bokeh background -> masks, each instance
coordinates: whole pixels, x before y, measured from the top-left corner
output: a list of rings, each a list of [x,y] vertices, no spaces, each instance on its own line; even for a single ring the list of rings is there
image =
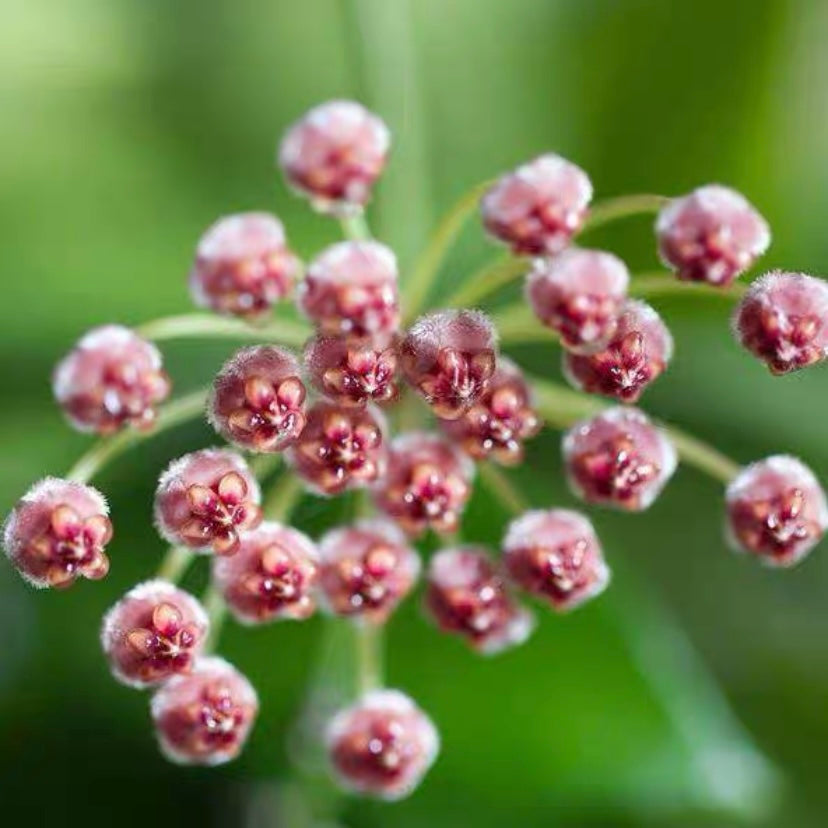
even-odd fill
[[[632,192],[679,193],[712,180],[743,190],[769,219],[776,239],[763,264],[828,274],[828,100],[828,4],[822,0],[508,0],[4,0],[0,9],[0,384],[0,507],[4,513],[37,477],[64,470],[89,442],[65,427],[49,396],[51,366],[86,327],[111,320],[129,324],[189,309],[185,279],[195,239],[219,214],[246,209],[272,209],[286,222],[293,246],[306,257],[337,237],[337,229],[288,194],[273,165],[277,137],[306,107],[334,96],[354,96],[381,113],[395,131],[395,155],[369,217],[408,268],[440,213],[471,186],[544,150],[556,150],[590,171],[599,197]],[[166,764],[155,751],[144,698],[111,681],[97,644],[98,619],[117,595],[154,570],[164,550],[149,521],[154,478],[170,457],[214,440],[205,427],[192,423],[126,455],[97,481],[111,498],[117,527],[110,578],[61,593],[36,594],[7,566],[0,567],[0,798],[4,813],[27,825],[231,825],[305,827],[324,821],[356,828],[427,826],[817,826],[825,825],[828,722],[828,560],[824,546],[794,572],[770,572],[727,552],[721,539],[721,488],[692,469],[684,469],[646,515],[593,514],[617,577],[605,597],[568,618],[542,613],[531,644],[489,661],[430,629],[411,600],[389,627],[388,681],[414,695],[443,731],[444,753],[420,791],[394,806],[330,798],[323,787],[304,787],[289,765],[288,737],[324,636],[322,621],[245,631],[229,623],[220,650],[252,678],[263,698],[261,717],[244,757],[220,771],[183,770]],[[799,454],[828,481],[825,423],[828,383],[824,368],[774,380],[730,339],[727,301],[687,296],[658,302],[678,341],[674,366],[645,397],[645,408],[710,440],[743,462],[782,450]],[[563,485],[556,433],[535,441],[523,479],[538,503],[574,505]],[[187,342],[165,346],[170,369],[181,391],[206,383],[232,347],[229,343]],[[589,239],[621,254],[635,271],[656,265],[650,218],[628,220]],[[477,225],[466,231],[442,281],[448,287],[493,255]],[[495,545],[508,515],[480,494],[469,511],[468,536]],[[554,345],[533,345],[513,354],[549,377],[559,375]],[[315,533],[332,515],[309,499],[297,521]],[[338,640],[332,658],[347,668],[347,641]],[[186,581],[196,590],[205,577],[199,568]]]

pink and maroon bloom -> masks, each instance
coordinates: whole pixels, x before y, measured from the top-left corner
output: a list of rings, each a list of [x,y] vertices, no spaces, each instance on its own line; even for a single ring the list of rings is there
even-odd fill
[[[229,557],[216,557],[213,562],[213,580],[235,618],[244,624],[257,624],[279,619],[302,620],[312,615],[316,607],[314,592],[318,578],[318,552],[313,542],[301,532],[275,522],[263,522],[258,528],[243,533],[237,553]]]
[[[156,418],[156,406],[170,394],[171,381],[163,370],[161,354],[156,347],[127,328],[119,325],[105,325],[88,331],[56,367],[53,377],[53,394],[70,423],[80,431],[110,434],[129,424],[144,429],[152,427]]]
[[[289,184],[297,191],[310,199],[313,206],[319,211],[338,214],[352,212],[369,202],[374,183],[384,169],[390,147],[390,132],[382,120],[358,103],[346,100],[334,100],[313,108],[287,130],[279,150],[279,163]]]
[[[343,241],[328,247],[310,263],[306,277],[299,286],[297,301],[300,309],[317,327],[320,333],[330,336],[344,336],[353,341],[368,342],[378,345],[386,344],[397,330],[400,318],[398,287],[398,274],[396,258],[390,249],[376,241]]]
[[[577,424],[565,434],[562,445],[568,480],[574,493],[587,502],[605,505],[628,511],[643,511],[651,505],[673,474],[677,464],[676,450],[662,430],[653,425],[644,413],[637,409],[617,407],[607,410],[591,419]]]
[[[379,624],[384,622],[413,587],[420,572],[420,560],[416,552],[408,545],[405,535],[393,523],[383,520],[361,521],[354,526],[335,529],[327,533],[320,542],[321,571],[320,584],[325,603],[332,613]]]
[[[356,408],[345,408],[321,400],[309,410],[306,427],[298,441],[289,450],[286,456],[296,473],[315,491],[329,495],[374,483],[383,473],[385,466],[385,419],[376,407]]]
[[[155,518],[160,534],[172,544],[181,544],[201,552],[232,556],[238,549],[241,533],[259,525],[262,516],[260,507],[261,497],[258,483],[241,456],[232,451],[220,449],[205,449],[184,456],[172,462],[161,476],[155,495]]]
[[[591,354],[577,354],[568,352],[563,355],[564,374],[571,384],[580,390],[613,398],[626,403],[635,403],[646,387],[664,372],[672,356],[673,344],[672,336],[657,312],[645,302],[628,300],[624,306],[612,338],[602,350]]]
[[[213,224],[199,240],[190,276],[190,292],[196,304],[221,313],[250,318],[263,316],[280,300],[289,294],[301,270],[300,262],[287,246],[283,225],[274,215],[261,212],[250,212],[223,217]]]
[[[496,370],[483,396],[460,419],[442,422],[443,430],[460,445],[466,453],[477,460],[490,459],[505,465],[513,465],[522,461],[524,452],[524,441],[534,436],[541,428],[542,422],[534,407],[532,393],[520,369],[508,359],[499,356]]]
[[[409,697],[399,691],[384,689],[369,692],[351,706],[338,712],[326,728],[326,742],[332,769],[339,783],[347,789],[359,794],[374,796],[386,800],[397,800],[409,795],[417,786],[436,758],[439,750],[439,736],[432,722]]]
[[[773,271],[753,282],[736,309],[733,318],[734,335],[744,347],[764,362],[773,374],[785,374],[824,360],[828,354],[828,282],[800,273]]]
[[[591,182],[585,172],[575,165],[554,153],[542,155],[504,175],[486,192],[481,201],[481,214],[484,225],[491,235],[510,246],[518,255],[548,256],[559,252],[568,245],[572,237],[582,228],[593,193]]]
[[[173,676],[157,690],[151,701],[151,714],[162,753],[171,761],[180,764],[215,766],[235,759],[243,747],[258,711],[258,701],[256,693],[249,681],[230,664],[218,657],[206,657],[198,660],[190,674]]]
[[[604,347],[615,333],[619,316],[625,301],[629,279],[627,267],[618,257],[603,251],[571,248],[550,259],[539,259],[526,279],[526,296],[537,318],[560,335],[563,344],[568,350],[578,353],[591,353]]]
[[[484,654],[493,654],[522,643],[529,637],[534,625],[533,616],[514,601],[502,573],[485,551],[475,546],[440,550],[430,561],[426,578],[425,609],[440,629],[464,638],[471,647]]]
[[[140,584],[132,589],[111,608],[104,618],[101,636],[102,646],[116,680],[131,686],[141,688],[159,684],[172,676],[190,671],[194,661],[202,652],[209,624],[207,615],[200,603],[191,595],[163,580],[154,580]]]
[[[410,432],[398,436],[390,446],[387,473],[381,485],[375,488],[375,498],[378,508],[393,519],[411,536],[419,535],[429,528],[438,533],[452,533],[458,529],[461,515],[471,493],[474,465],[462,452],[446,440],[436,435],[423,432]]]
[[[698,188],[688,195],[671,201],[659,214],[656,227],[660,255],[665,265],[674,270],[680,279],[725,287],[749,268],[767,249],[770,243],[770,230],[766,221],[742,195],[731,189],[718,185],[709,185]]]
[[[214,380],[212,392],[207,406],[208,418],[215,429],[230,442],[245,450],[260,452],[278,452],[286,448],[297,440],[306,423],[305,407],[306,389],[301,379],[299,362],[291,352],[277,346],[253,346],[238,351],[222,368]]]
[[[113,534],[106,501],[100,492],[85,484],[49,477],[33,486],[16,505],[6,520],[3,532],[3,543],[7,556],[25,580],[36,587],[68,587],[79,577],[95,580],[103,578],[109,570],[109,560],[104,551]]]
[[[578,512],[561,509],[528,511],[510,524],[503,542],[504,563],[513,581],[529,592],[544,599],[558,612],[569,611],[601,593],[609,583],[610,572],[605,562],[600,544],[590,521]]]
[[[726,492],[727,536],[732,546],[737,550],[756,555],[766,564],[773,567],[790,567],[802,560],[822,538],[828,526],[828,505],[824,491],[812,471],[796,458],[784,455],[776,455],[756,462],[744,468],[729,485]]]
[[[486,315],[478,311],[468,310],[444,310],[420,317],[407,333],[400,347],[401,365],[408,382],[418,391],[429,404],[437,417],[449,420],[460,418],[483,395],[495,370],[497,355],[496,330]]]
[[[305,366],[311,382],[316,389],[332,401],[343,406],[362,406],[368,403],[386,404],[394,401],[398,398],[397,375],[397,356],[394,344],[375,346],[369,343],[353,343],[343,337],[317,336],[308,343],[305,352]]]

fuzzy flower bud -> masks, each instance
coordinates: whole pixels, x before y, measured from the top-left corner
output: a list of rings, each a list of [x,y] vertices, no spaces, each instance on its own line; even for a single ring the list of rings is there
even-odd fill
[[[162,358],[158,349],[126,327],[115,325],[106,325],[88,331],[56,367],[53,378],[53,393],[70,423],[79,431],[109,434],[128,424],[147,429],[154,424],[156,416],[155,406],[169,395],[172,383],[162,368]]]
[[[726,492],[727,534],[730,543],[736,550],[756,554],[767,565],[775,567],[790,567],[803,559],[820,540],[828,527],[828,504],[823,490],[812,471],[799,460],[790,456],[776,455],[756,462],[744,468],[729,485]]]
[[[547,600],[553,609],[559,612],[571,610],[601,593],[607,586],[610,576],[599,541],[589,520],[577,512],[561,509],[528,511],[511,523],[503,543],[504,562],[512,579],[529,592]]]
[[[397,398],[398,390],[396,381],[397,361],[396,350],[393,345],[376,347],[371,344],[358,344],[349,342],[346,338],[318,336],[309,342],[305,351],[305,366],[311,382],[316,389],[335,403],[344,406],[361,406],[371,402],[379,404],[389,403]]]
[[[563,344],[568,350],[578,353],[591,353],[604,347],[616,331],[618,317],[625,301],[629,278],[629,273],[624,263],[614,255],[602,251],[573,248],[563,252],[551,259],[539,259],[526,279],[526,296],[537,318],[560,335]]]
[[[339,528],[328,532],[320,542],[321,571],[320,584],[327,606],[334,614],[362,619],[374,623],[383,623],[400,602],[412,589],[420,571],[420,560],[417,554],[407,543],[404,534],[392,523],[382,520],[359,521],[355,526]]]
[[[462,512],[471,493],[471,486],[474,475],[474,465],[464,454],[447,441],[435,435],[422,432],[412,432],[401,435],[394,440],[389,452],[387,473],[382,485],[375,490],[375,498],[378,507],[397,522],[409,535],[417,536],[429,528],[440,533],[450,533],[457,530]]]
[[[318,555],[315,545],[306,535],[292,528],[273,522],[264,522],[258,528],[244,533],[237,553],[229,557],[216,557],[213,562],[213,579],[234,617],[244,624],[256,624],[278,619],[304,620],[314,612],[316,605],[313,593],[318,577]]]
[[[361,409],[340,407],[324,401],[315,404],[308,413],[307,425],[297,443],[288,450],[287,458],[296,472],[313,489],[323,494],[336,494],[345,490],[365,486],[374,482],[381,476],[385,467],[385,421],[379,410],[372,406]]]
[[[627,403],[635,403],[646,387],[664,372],[672,356],[673,341],[669,331],[657,312],[645,302],[628,300],[623,307],[615,332],[607,345],[600,351],[590,354],[564,353],[563,358],[564,375],[574,387],[587,392],[600,394]]]
[[[496,331],[487,316],[479,311],[463,310],[444,310],[420,317],[408,332],[400,347],[402,368],[408,381],[429,404],[437,417],[450,420],[460,418],[485,392],[496,366]]]
[[[483,549],[475,546],[441,550],[431,560],[428,567],[425,608],[440,630],[461,636],[475,649],[484,654],[493,654],[524,642],[531,633],[534,623],[532,615],[514,602],[501,573]]]
[[[155,497],[155,517],[158,530],[165,539],[173,544],[182,544],[202,552],[212,552],[218,555],[232,555],[238,550],[240,533],[258,525],[261,520],[260,491],[257,482],[242,457],[231,451],[219,449],[205,449],[184,456],[172,462],[160,478]]]
[[[266,313],[290,292],[301,268],[300,262],[287,246],[283,225],[275,216],[265,213],[250,212],[222,217],[207,230],[198,242],[194,263],[190,273],[190,290],[196,305],[219,312],[244,317],[257,317]]]
[[[110,609],[104,618],[101,636],[102,646],[116,680],[130,686],[140,688],[158,684],[174,675],[189,672],[195,659],[202,651],[208,628],[208,617],[202,606],[194,597],[166,581],[155,580],[140,584],[132,589]]]
[[[821,361],[828,356],[828,282],[800,273],[773,271],[753,282],[736,309],[733,318],[733,334],[743,346],[767,364],[773,374],[784,374]]]
[[[540,431],[541,420],[534,409],[531,391],[519,368],[507,358],[499,357],[497,368],[483,396],[459,420],[443,421],[442,426],[449,437],[454,438],[467,454],[478,460],[490,459],[506,465],[514,465],[522,460],[524,451],[523,442]]]
[[[367,693],[353,705],[337,713],[326,729],[326,741],[331,765],[338,782],[347,790],[388,800],[397,800],[409,795],[417,786],[436,758],[439,748],[439,738],[434,725],[409,697],[398,691],[382,689]]]
[[[154,695],[151,704],[151,714],[162,753],[174,763],[213,766],[223,764],[237,757],[243,747],[258,711],[258,701],[256,693],[249,681],[230,664],[218,657],[207,657],[197,661],[191,673],[170,678]]]
[[[306,277],[300,285],[297,299],[300,310],[317,326],[321,333],[331,336],[345,336],[352,340],[366,341],[383,344],[396,332],[399,322],[398,272],[396,258],[390,249],[376,241],[343,241],[328,247],[310,263]]]
[[[516,254],[547,256],[560,252],[582,227],[593,192],[591,182],[583,170],[557,155],[549,153],[538,157],[501,177],[487,192],[481,200],[481,213],[484,225],[489,233],[512,248]]]
[[[683,280],[701,282],[717,286],[726,286],[750,267],[767,249],[770,243],[770,230],[765,220],[742,195],[735,191],[719,185],[709,185],[697,189],[686,196],[672,200],[658,215],[656,226],[660,256],[666,266],[676,271],[678,277]]]
[[[662,430],[654,426],[643,412],[637,409],[617,407],[606,411],[589,420],[576,424],[563,438],[563,454],[569,482],[573,492],[587,502],[597,503],[629,511],[641,511],[649,507],[672,476],[677,464],[677,455],[674,447]]]
[[[238,351],[222,368],[214,380],[211,396],[207,406],[208,418],[216,431],[242,449],[260,452],[278,452],[297,440],[305,425],[305,387],[300,377],[300,368],[297,360],[290,351],[274,346],[253,346]]]
[[[51,477],[47,477],[33,486],[16,505],[6,520],[3,531],[3,545],[9,559],[25,580],[36,587],[69,587],[78,576],[94,580],[102,579],[109,571],[109,560],[104,551],[113,534],[106,501],[101,493],[87,485]]]
[[[390,146],[390,132],[383,121],[358,103],[345,100],[334,100],[315,107],[289,128],[282,141],[279,152],[279,163],[289,184],[300,193],[310,198],[314,207],[321,212],[348,213],[368,202],[374,183],[383,171]]]

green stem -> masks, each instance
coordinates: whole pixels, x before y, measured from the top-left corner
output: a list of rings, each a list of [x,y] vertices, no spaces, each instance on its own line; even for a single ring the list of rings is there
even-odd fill
[[[204,652],[208,654],[214,651],[218,643],[227,613],[226,603],[215,585],[211,583],[207,588],[202,598],[202,603],[209,619],[209,631],[204,647]]]
[[[86,483],[101,471],[107,464],[133,446],[158,434],[197,416],[203,412],[206,400],[207,392],[203,389],[177,399],[161,407],[154,427],[148,431],[142,431],[132,428],[127,428],[110,437],[102,439],[76,461],[67,474],[69,480]]]
[[[371,233],[363,211],[361,209],[340,217],[340,224],[342,232],[346,239],[358,241],[371,239]]]
[[[592,207],[582,232],[586,232],[608,224],[616,220],[639,214],[657,213],[672,200],[666,197],[652,194],[633,194],[607,199],[597,203]]]
[[[183,547],[171,547],[167,552],[162,561],[155,576],[159,579],[171,582],[176,583],[181,579],[195,557],[195,553],[190,549]]]
[[[728,301],[737,300],[744,296],[749,286],[747,282],[736,282],[728,287],[718,287],[703,283],[687,282],[679,281],[673,274],[664,271],[652,273],[646,273],[634,276],[630,284],[629,293],[633,296],[647,299],[655,297],[686,295],[695,295],[707,297],[714,297]]]
[[[457,290],[448,297],[444,304],[448,307],[472,307],[480,303],[483,299],[524,276],[531,269],[531,263],[525,259],[513,257],[505,257],[496,260],[483,267],[462,283]]]
[[[309,329],[300,323],[288,320],[278,320],[259,325],[249,324],[237,319],[208,314],[192,313],[156,319],[137,327],[134,331],[144,338],[157,341],[186,338],[199,338],[262,341],[270,341],[300,347],[310,335]]]
[[[478,470],[482,482],[496,497],[497,501],[505,505],[512,514],[517,516],[528,510],[530,506],[527,500],[517,488],[512,485],[510,481],[500,468],[489,462],[479,463]]]
[[[287,471],[280,476],[278,480],[266,494],[263,505],[263,513],[267,519],[278,522],[284,522],[289,518],[301,498],[304,491],[304,487],[301,481],[295,473]]]
[[[360,695],[383,686],[383,626],[369,623],[355,625],[357,669],[356,674],[357,693]]]

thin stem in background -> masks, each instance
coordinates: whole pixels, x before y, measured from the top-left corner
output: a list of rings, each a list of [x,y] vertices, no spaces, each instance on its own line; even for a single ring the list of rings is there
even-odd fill
[[[298,347],[302,345],[310,335],[310,329],[301,323],[290,320],[273,320],[260,324],[247,323],[237,319],[208,314],[191,313],[156,319],[134,328],[137,334],[147,339],[155,341],[190,338],[228,339],[258,341],[270,341]]]
[[[359,241],[371,239],[371,233],[365,216],[363,210],[358,210],[340,217],[340,224],[344,237],[349,240]]]
[[[354,625],[357,663],[356,678],[356,687],[357,695],[361,695],[372,690],[382,687],[384,671],[383,664],[383,626],[367,623]]]
[[[460,286],[445,302],[446,307],[473,307],[492,294],[526,275],[532,267],[530,260],[515,257],[505,257],[495,260],[479,270],[466,280]]]
[[[304,492],[304,485],[295,473],[286,470],[266,494],[264,500],[262,508],[265,516],[268,520],[279,522],[287,521],[299,502]]]
[[[590,231],[619,219],[635,215],[659,212],[663,207],[670,203],[671,198],[653,194],[633,194],[603,200],[596,203],[590,211],[582,232]]]
[[[202,597],[202,603],[209,619],[209,629],[203,652],[208,654],[214,651],[218,643],[227,613],[226,603],[221,594],[213,583],[210,583]]]
[[[177,583],[183,576],[189,567],[195,557],[195,553],[191,550],[185,547],[171,547],[165,555],[157,571],[156,576],[159,579],[168,581],[172,583]]]

